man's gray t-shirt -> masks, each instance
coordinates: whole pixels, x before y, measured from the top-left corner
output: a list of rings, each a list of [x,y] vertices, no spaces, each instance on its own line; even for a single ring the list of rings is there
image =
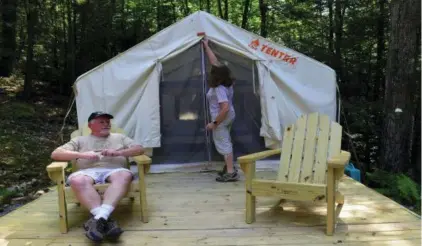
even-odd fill
[[[84,136],[80,136],[72,139],[65,144],[59,147],[59,148],[67,150],[81,152],[98,151],[98,154],[101,154],[101,150],[108,149],[120,150],[129,148],[133,146],[138,145],[135,141],[128,137],[122,134],[118,133],[110,133],[109,137],[99,137],[92,135]],[[76,161],[78,169],[83,169],[96,167],[109,168],[117,168],[126,167],[126,157],[122,156],[118,156],[116,157],[102,157],[99,161],[95,161],[83,159],[78,159]]]

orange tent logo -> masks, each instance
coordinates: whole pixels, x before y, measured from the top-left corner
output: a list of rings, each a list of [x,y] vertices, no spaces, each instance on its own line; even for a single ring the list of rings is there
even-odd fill
[[[253,39],[249,45],[249,47],[255,50],[259,50],[261,52],[271,56],[275,58],[290,64],[294,66],[298,59],[298,58],[288,54],[271,46],[268,44],[261,44],[259,40],[260,39]]]
[[[251,40],[253,41],[249,44],[249,48],[250,47],[255,50],[257,50],[257,49],[260,45],[260,43],[258,39],[254,39],[256,40]]]

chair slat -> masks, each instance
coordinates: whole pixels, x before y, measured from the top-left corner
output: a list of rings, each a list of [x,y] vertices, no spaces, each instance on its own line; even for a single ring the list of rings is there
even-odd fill
[[[341,152],[342,129],[341,125],[335,122],[333,122],[331,123],[330,142],[329,149],[328,158],[336,156],[340,154]],[[335,184],[335,188],[337,191],[338,185],[338,181],[336,181]],[[344,174],[344,170],[340,172]]]
[[[341,151],[341,147],[342,131],[342,126],[335,122],[332,122],[331,125],[330,140],[329,151],[328,156],[329,158],[335,156],[340,155]]]
[[[326,115],[320,115],[320,122],[317,133],[317,141],[316,156],[316,160],[314,168],[314,172],[312,183],[320,184],[325,183],[326,179],[327,161],[328,153],[328,149],[330,129],[330,118]]]
[[[289,168],[288,178],[288,182],[296,183],[299,182],[302,166],[303,160],[302,162],[303,152],[304,142],[306,127],[307,119],[307,115],[302,115],[297,121],[295,124],[295,131],[293,144],[292,151],[292,156]]]
[[[302,169],[302,173],[299,182],[302,183],[311,183],[313,174],[312,170],[313,170],[315,163],[315,158],[316,140],[316,136],[317,130],[319,126],[319,113],[313,113],[308,116],[307,123],[305,142],[304,151],[304,155]]]
[[[288,179],[289,169],[291,157],[292,149],[292,145],[294,138],[295,129],[295,125],[292,125],[285,128],[282,145],[281,153],[281,157],[279,166],[279,170],[277,180],[281,181],[282,182],[286,182]]]

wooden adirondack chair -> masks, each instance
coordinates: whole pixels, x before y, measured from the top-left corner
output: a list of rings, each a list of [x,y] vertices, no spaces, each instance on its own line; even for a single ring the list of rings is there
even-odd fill
[[[313,113],[309,115],[304,115],[299,118],[296,123],[285,128],[284,133],[284,137],[281,149],[270,150],[239,157],[238,161],[246,177],[246,223],[251,223],[255,221],[256,207],[255,208],[256,196],[276,196],[284,200],[309,201],[318,201],[325,200],[327,203],[327,219],[326,234],[331,236],[334,232],[337,218],[344,203],[344,198],[337,188],[338,181],[343,175],[345,166],[348,162],[350,158],[350,153],[341,150],[342,128],[338,123],[330,121],[328,116],[317,113]],[[255,169],[256,161],[280,153],[281,154],[277,180],[264,180],[255,178]],[[335,202],[339,203],[335,209]]]
[[[59,208],[60,230],[63,234],[68,232],[67,207],[67,203],[74,203],[79,204],[70,186],[65,186],[65,171],[64,171],[68,164],[67,162],[53,162],[47,166],[47,171],[51,180],[57,183],[58,196]],[[126,196],[128,198],[134,201],[135,197],[139,196],[141,209],[141,219],[144,223],[148,222],[147,206],[146,193],[145,174],[149,172],[151,160],[148,156],[144,155],[137,156],[128,158],[127,167],[130,168],[129,160],[136,162],[138,170],[138,178],[132,182],[130,189]],[[77,130],[71,133],[71,138],[90,134],[91,131],[87,125],[81,130],[83,131]],[[96,190],[102,195],[109,185],[110,184],[99,184],[95,186]],[[112,126],[111,132],[120,133],[124,133],[122,129]],[[78,171],[74,161],[72,161],[72,172]]]

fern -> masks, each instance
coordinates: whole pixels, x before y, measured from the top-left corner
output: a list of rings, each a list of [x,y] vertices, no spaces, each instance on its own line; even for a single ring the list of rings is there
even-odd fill
[[[367,177],[369,181],[368,187],[369,186],[378,192],[390,198],[403,205],[412,207],[418,214],[420,214],[421,204],[421,186],[415,182],[410,178],[404,174],[396,174],[377,169],[371,173],[367,173]]]
[[[405,175],[403,174],[398,175],[396,181],[397,188],[399,192],[400,197],[406,202],[411,203],[413,203],[421,199],[420,194],[420,190],[419,192],[418,186],[414,181]]]

